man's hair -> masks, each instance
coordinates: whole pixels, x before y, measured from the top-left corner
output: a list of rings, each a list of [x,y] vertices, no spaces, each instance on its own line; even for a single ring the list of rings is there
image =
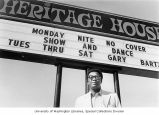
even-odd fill
[[[88,78],[90,76],[88,75],[92,72],[97,72],[100,76],[102,81],[103,77],[103,75],[101,71],[102,70],[96,69],[88,69],[87,74]]]

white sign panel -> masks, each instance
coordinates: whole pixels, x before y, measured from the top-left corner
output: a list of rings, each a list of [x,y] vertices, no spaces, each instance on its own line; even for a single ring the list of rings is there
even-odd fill
[[[46,55],[66,58],[86,61],[93,62],[108,64],[123,66],[150,70],[159,71],[159,47],[145,44],[116,39],[113,38],[94,35],[66,30],[49,27],[42,26],[30,24],[11,21],[0,19],[0,49],[5,49],[15,51]]]

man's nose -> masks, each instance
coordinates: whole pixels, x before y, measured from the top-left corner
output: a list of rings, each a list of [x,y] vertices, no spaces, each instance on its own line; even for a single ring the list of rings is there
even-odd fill
[[[91,81],[95,81],[99,80],[95,77],[91,79],[93,80]]]

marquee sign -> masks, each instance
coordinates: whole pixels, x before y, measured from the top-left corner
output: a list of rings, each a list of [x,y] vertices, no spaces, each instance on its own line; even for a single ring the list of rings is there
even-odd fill
[[[107,64],[122,66],[136,68],[144,69],[148,70],[159,71],[159,53],[155,53],[159,51],[159,47],[151,45],[122,40],[101,36],[67,30],[43,26],[12,21],[0,19],[0,49],[4,49],[14,51],[31,53],[45,55],[56,57],[60,57],[78,60],[83,61],[93,62]]]
[[[53,25],[70,28],[77,28],[83,30],[94,32],[102,34],[109,36],[117,37],[121,39],[125,39],[137,41],[141,41],[147,43],[158,44],[159,42],[159,24],[157,23],[131,18],[113,14],[95,11],[89,9],[85,9],[73,6],[69,6],[53,2],[49,2],[49,1],[46,2],[38,0],[0,0],[0,17],[10,17],[23,20],[32,20],[37,22],[53,24]]]

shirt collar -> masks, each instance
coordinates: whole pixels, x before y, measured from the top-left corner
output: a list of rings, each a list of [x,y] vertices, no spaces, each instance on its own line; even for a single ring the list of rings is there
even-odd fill
[[[101,89],[98,93],[94,93],[94,94],[90,91],[91,98],[92,97],[97,96],[101,96],[102,95],[102,91]]]

